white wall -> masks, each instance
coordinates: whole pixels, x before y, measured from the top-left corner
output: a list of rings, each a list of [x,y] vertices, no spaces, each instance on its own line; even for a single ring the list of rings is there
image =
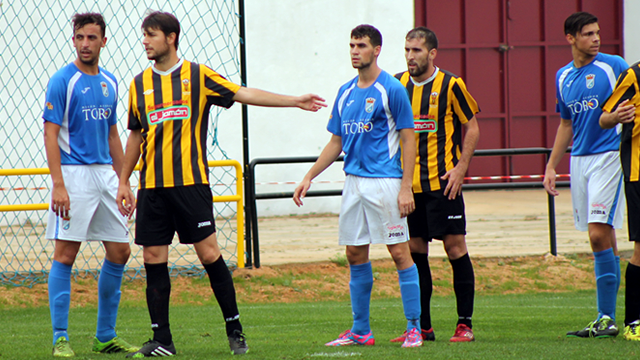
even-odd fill
[[[640,23],[638,19],[640,16],[640,0],[624,0],[623,7],[623,31],[624,53],[624,58],[630,65],[640,61]]]
[[[406,69],[404,58],[404,37],[413,25],[413,1],[409,0],[250,0],[246,1],[248,86],[286,94],[316,93],[325,98],[329,107],[312,114],[296,109],[250,108],[250,159],[261,157],[317,156],[330,138],[326,126],[338,88],[358,73],[351,67],[349,51],[350,30],[356,26],[366,23],[376,27],[382,32],[383,42],[379,63],[383,69],[393,74]],[[308,198],[303,208],[298,209],[291,200],[259,200],[258,205],[259,216],[317,212],[339,212],[339,197],[324,197],[319,198]],[[257,182],[278,181],[300,181],[312,164],[288,165],[263,165],[256,168]],[[317,179],[321,180],[343,180],[342,164],[338,163]],[[257,192],[293,191],[295,184],[285,185],[260,185],[256,187]],[[342,189],[342,183],[325,185],[314,185],[312,189]],[[220,130],[222,134],[232,133],[221,126]],[[222,144],[225,149],[235,146]],[[239,138],[232,141],[237,144]]]

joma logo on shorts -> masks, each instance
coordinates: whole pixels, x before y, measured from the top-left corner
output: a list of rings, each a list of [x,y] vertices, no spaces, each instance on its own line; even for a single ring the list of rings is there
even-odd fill
[[[406,234],[402,231],[398,231],[394,232],[390,232],[389,234],[389,238],[398,237],[402,237]]]
[[[462,219],[462,215],[450,215],[446,218],[449,220],[453,220]]]
[[[201,228],[207,226],[211,226],[211,221],[204,221],[206,222],[202,222],[198,223],[198,228]]]
[[[606,215],[606,211],[597,209],[593,209],[592,211],[591,209],[591,214],[594,215]]]

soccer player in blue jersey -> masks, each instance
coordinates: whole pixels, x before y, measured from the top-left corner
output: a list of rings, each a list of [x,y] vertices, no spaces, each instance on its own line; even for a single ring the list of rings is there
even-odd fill
[[[614,229],[622,227],[624,202],[623,179],[619,156],[620,126],[603,130],[599,125],[599,119],[602,113],[601,107],[613,91],[618,76],[629,67],[622,57],[599,53],[600,39],[598,20],[594,15],[584,12],[573,13],[566,20],[564,26],[567,41],[571,44],[573,61],[557,71],[556,77],[557,109],[561,118],[553,149],[546,168],[543,184],[547,192],[555,197],[559,194],[555,187],[556,167],[573,139],[570,168],[572,200],[575,226],[579,231],[588,231],[591,247],[594,254],[597,295],[597,318],[581,330],[568,332],[568,337],[616,337],[619,332],[615,319],[616,300],[620,281],[620,268]]]
[[[128,230],[125,217],[120,214],[116,202],[118,175],[122,167],[123,151],[117,128],[116,110],[118,95],[117,82],[112,74],[99,66],[100,51],[106,45],[105,22],[101,14],[93,13],[74,14],[73,21],[73,41],[77,54],[77,58],[54,74],[49,81],[46,96],[46,105],[43,113],[45,148],[53,186],[46,233],[46,239],[56,240],[53,260],[48,280],[49,301],[53,333],[53,355],[57,357],[73,357],[74,353],[69,344],[68,325],[71,286],[70,277],[73,264],[83,241],[102,241],[106,252],[98,283],[98,311],[97,328],[93,345],[93,352],[132,352],[138,349],[116,336],[115,330],[123,271],[130,254]]]
[[[350,44],[352,66],[358,70],[358,75],[341,87],[336,98],[327,128],[332,136],[317,160],[294,192],[293,200],[299,207],[313,179],[323,171],[344,151],[344,169],[346,176],[339,221],[339,243],[346,246],[346,254],[350,267],[350,291],[354,326],[326,346],[365,345],[374,345],[375,341],[369,323],[369,308],[373,280],[372,269],[368,254],[370,244],[386,244],[398,270],[400,287],[407,324],[407,334],[402,347],[417,347],[422,345],[420,322],[420,294],[418,272],[411,256],[408,244],[408,228],[406,217],[415,207],[412,191],[412,185],[416,150],[412,109],[405,89],[400,82],[377,65],[377,59],[381,51],[382,39],[380,32],[370,25],[360,25],[352,30]]]

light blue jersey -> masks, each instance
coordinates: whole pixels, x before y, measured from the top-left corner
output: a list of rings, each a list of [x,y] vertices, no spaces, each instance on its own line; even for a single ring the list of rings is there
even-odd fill
[[[560,113],[562,119],[572,120],[573,137],[572,156],[590,155],[619,150],[620,140],[620,128],[602,129],[599,125],[599,118],[602,113],[601,106],[612,93],[619,75],[628,68],[628,64],[619,56],[599,53],[591,63],[579,68],[575,68],[572,62],[560,69],[556,75],[556,92],[557,102],[556,111]]]
[[[99,75],[88,75],[80,71],[74,63],[70,63],[55,73],[49,81],[46,96],[46,103],[43,115],[44,120],[61,126],[58,138],[62,165],[107,164],[112,164],[108,142],[109,128],[117,123],[116,110],[118,96],[117,91],[117,83],[114,75],[101,68]]]
[[[412,108],[405,87],[395,78],[386,72],[382,71],[373,85],[363,89],[357,86],[358,76],[341,87],[338,93],[327,128],[329,132],[342,138],[342,148],[345,154],[344,165],[345,174],[363,177],[382,178],[402,178],[400,142],[399,130],[407,128],[414,128]]]

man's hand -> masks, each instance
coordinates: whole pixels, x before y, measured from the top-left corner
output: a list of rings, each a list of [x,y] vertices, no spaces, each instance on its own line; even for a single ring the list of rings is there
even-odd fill
[[[299,207],[303,205],[302,198],[304,198],[311,184],[309,180],[305,178],[302,181],[295,190],[294,192],[293,199],[294,203]]]
[[[461,170],[457,165],[455,167],[444,174],[441,178],[443,180],[448,180],[447,186],[445,187],[444,194],[450,200],[454,200],[457,196],[461,194],[464,177],[466,171]]]
[[[136,207],[136,200],[131,188],[128,180],[126,184],[120,184],[118,190],[116,200],[120,212],[123,216],[127,216],[130,220],[132,216]]]
[[[613,113],[615,116],[617,122],[623,124],[633,122],[635,118],[635,111],[636,107],[633,105],[626,105],[630,100],[623,100],[619,105]]]
[[[306,94],[296,98],[296,106],[304,110],[316,112],[323,107],[327,107],[327,104],[325,103],[325,99],[317,95],[313,94]]]
[[[556,177],[557,175],[555,169],[548,167],[547,166],[545,173],[543,183],[543,185],[548,194],[552,195],[553,196],[557,196],[560,194],[559,193],[556,189]]]
[[[69,218],[70,204],[70,200],[66,188],[64,184],[53,185],[51,203],[51,207],[54,213],[58,216],[65,218]]]
[[[415,202],[413,194],[411,187],[401,188],[398,197],[398,205],[400,213],[401,219],[407,216],[415,210]]]

